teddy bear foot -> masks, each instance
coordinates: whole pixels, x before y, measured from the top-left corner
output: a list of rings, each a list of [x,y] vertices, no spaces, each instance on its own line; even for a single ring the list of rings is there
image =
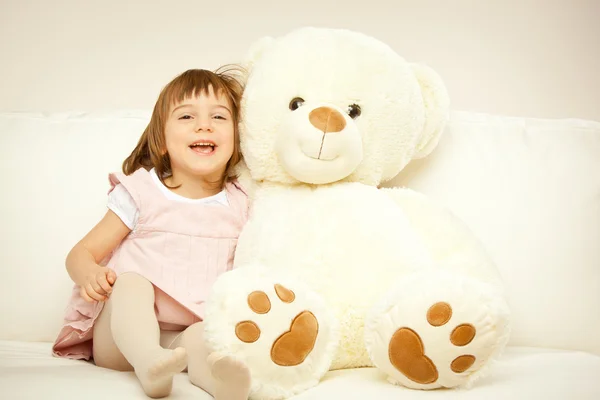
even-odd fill
[[[495,358],[507,343],[509,331],[508,322],[509,315],[506,303],[494,287],[468,277],[445,274],[441,275],[437,270],[436,275],[420,273],[405,279],[386,295],[373,309],[366,321],[365,336],[367,349],[374,364],[388,375],[390,382],[417,389],[433,389],[443,387],[467,387],[483,373],[491,360]]]
[[[259,267],[241,267],[223,275],[215,286],[206,310],[205,331],[208,345],[215,351],[232,355],[247,364],[252,375],[251,399],[285,399],[316,385],[328,369],[335,350],[333,319],[321,298],[300,283],[289,279],[276,279]]]

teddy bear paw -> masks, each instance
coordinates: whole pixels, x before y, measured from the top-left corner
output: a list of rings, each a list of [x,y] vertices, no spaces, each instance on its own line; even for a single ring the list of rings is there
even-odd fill
[[[305,310],[299,313],[292,319],[289,329],[283,333],[273,342],[270,352],[272,361],[276,364],[282,366],[296,366],[302,363],[314,348],[319,331],[319,324],[317,319],[311,311]],[[259,340],[261,333],[259,325],[252,320],[237,322],[235,329],[236,336],[244,343],[254,343]],[[252,312],[261,315],[269,313],[272,306],[269,296],[263,291],[254,291],[248,295],[248,305]],[[279,284],[275,284],[274,289],[279,301],[289,304],[295,302],[295,293]]]
[[[272,277],[265,270],[249,268],[240,268],[223,275],[215,287],[207,309],[205,329],[208,344],[214,350],[230,354],[246,363],[251,370],[252,378],[251,398],[272,399],[286,398],[314,386],[328,369],[335,350],[334,320],[321,297],[299,282],[288,279],[279,280]]]
[[[389,344],[389,356],[391,364],[405,376],[415,382],[422,384],[427,384],[437,382],[439,375],[435,363],[425,355],[423,341],[417,332],[410,328],[404,327],[397,330],[392,337]],[[439,327],[444,325],[451,319],[452,309],[448,303],[440,302],[431,306],[427,314],[427,322],[434,327]],[[472,324],[464,323],[455,327],[451,333],[447,345],[464,346],[472,342],[476,335],[476,329]],[[450,369],[456,373],[463,373],[473,366],[476,360],[475,356],[471,354],[461,354],[450,363]]]
[[[374,309],[367,322],[366,335],[367,348],[374,364],[387,373],[391,382],[418,389],[433,389],[441,387],[468,386],[483,370],[488,363],[504,346],[508,338],[508,311],[505,303],[490,286],[467,278],[445,277],[444,282],[448,285],[455,279],[455,286],[446,286],[440,280],[439,293],[434,290],[424,290],[422,285],[412,282],[409,287],[403,285],[384,299],[383,303]]]

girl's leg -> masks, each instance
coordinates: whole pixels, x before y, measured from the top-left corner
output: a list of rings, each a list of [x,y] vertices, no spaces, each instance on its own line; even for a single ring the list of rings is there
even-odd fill
[[[94,327],[94,343],[93,354],[96,365],[107,368],[122,370],[134,370],[146,394],[152,398],[164,397],[170,394],[172,387],[173,376],[186,368],[187,356],[184,348],[165,349],[160,346],[160,331],[154,310],[154,288],[149,281],[135,273],[127,273],[118,277],[113,287],[113,291]]]
[[[93,339],[93,358],[96,365],[105,368],[121,371],[133,371],[133,368],[117,347],[113,339],[110,327],[112,300],[110,297],[106,302],[94,326]]]
[[[204,342],[204,331],[203,323],[199,322],[187,328],[183,333],[171,336],[163,345],[170,348],[182,346],[186,349],[188,356],[188,373],[191,383],[209,393],[217,400],[247,400],[251,384],[251,374],[245,364],[229,356],[225,356],[218,353],[210,353]]]

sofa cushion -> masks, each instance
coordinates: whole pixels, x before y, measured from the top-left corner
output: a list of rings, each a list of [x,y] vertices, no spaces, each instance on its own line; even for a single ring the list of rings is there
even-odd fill
[[[389,384],[378,370],[369,368],[333,371],[326,375],[320,385],[295,397],[299,400],[334,399],[358,400],[419,399],[442,395],[444,399],[476,400],[537,399],[560,399],[595,400],[600,398],[600,388],[596,381],[600,373],[600,357],[587,353],[527,348],[509,348],[493,368],[492,374],[477,381],[473,388],[466,390],[447,390],[428,392],[413,390]],[[100,400],[119,398],[147,400],[133,373],[113,371],[97,367],[87,362],[53,358],[50,354],[50,344],[0,341],[0,386],[4,399],[32,399],[56,400],[80,398],[85,394],[86,400]],[[184,372],[175,377],[173,392],[169,399],[212,399],[207,394],[190,384]]]

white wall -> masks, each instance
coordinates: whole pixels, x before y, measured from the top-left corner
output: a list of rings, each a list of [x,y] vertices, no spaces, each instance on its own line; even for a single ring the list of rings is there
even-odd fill
[[[273,1],[261,0],[203,1],[195,0],[157,1],[115,0],[93,1],[69,0],[0,0],[0,111],[55,111],[151,107],[161,87],[176,74],[188,68],[215,67],[221,63],[239,61],[251,43],[263,35],[279,35],[302,25],[351,28],[384,40],[409,60],[425,62],[441,73],[449,88],[454,109],[534,117],[573,117],[600,120],[600,0],[471,0],[422,0],[319,0]]]

